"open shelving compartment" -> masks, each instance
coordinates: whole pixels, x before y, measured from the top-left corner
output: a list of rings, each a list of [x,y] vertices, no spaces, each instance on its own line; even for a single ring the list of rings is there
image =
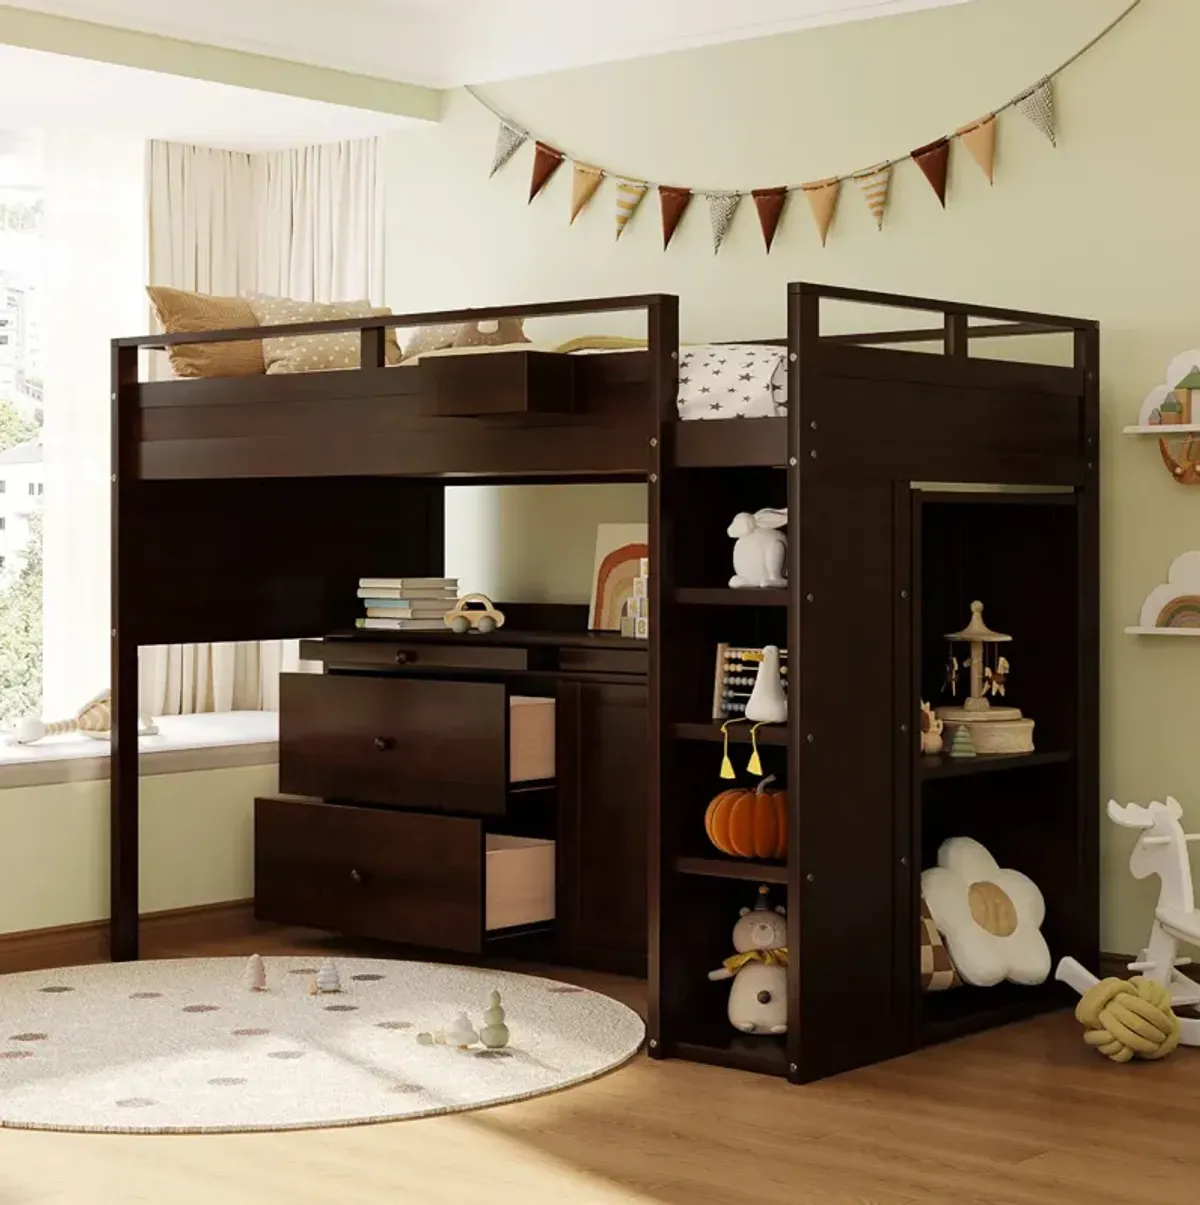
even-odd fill
[[[936,865],[939,846],[950,837],[969,837],[981,843],[1002,867],[1023,872],[1039,887],[1046,905],[1042,929],[1053,960],[1090,945],[1093,920],[1081,906],[1089,892],[1082,852],[1088,847],[1089,800],[1080,788],[1091,751],[1086,748],[1089,717],[1079,689],[1087,670],[1089,608],[1081,606],[1082,588],[1080,497],[1076,492],[961,492],[913,491],[914,624],[914,674],[923,698],[935,708],[952,703],[944,688],[948,655],[962,655],[961,644],[951,649],[945,634],[961,630],[974,600],[984,602],[983,622],[1013,638],[1000,648],[1011,662],[1005,695],[992,704],[1014,707],[1034,721],[1033,752],[954,759],[947,754],[914,758],[912,850],[921,870]],[[919,974],[914,974],[916,1039],[919,1045],[948,1039],[1059,1007],[1072,998],[1053,978],[1033,987],[1005,981],[989,988],[963,985],[939,992],[922,992]],[[914,966],[919,965],[919,928],[914,924],[911,949]],[[920,878],[914,877],[912,907],[920,909]]]
[[[1065,953],[1093,966],[1098,956],[1098,331],[1095,323],[803,284],[790,286],[788,417],[723,422],[674,422],[673,405],[660,396],[661,480],[650,490],[653,640],[651,698],[658,752],[652,830],[649,1052],[810,1082],[1051,1007],[1055,988],[1018,989],[1013,985],[924,995],[919,984],[920,872],[946,837],[961,834],[988,843],[1000,863],[1023,869],[1041,886],[1047,906],[1044,930],[1056,960]],[[785,859],[730,859],[710,845],[702,819],[709,800],[728,786],[753,787],[744,728],[730,735],[734,782],[719,777],[723,737],[712,717],[714,654],[719,643],[788,650],[788,724],[758,731],[762,769],[787,790],[788,844]],[[1036,720],[1034,754],[972,760],[921,757],[921,693],[941,687],[943,633],[961,628],[979,596],[998,628],[1015,635],[1011,698]],[[752,906],[760,884],[788,911],[787,1035],[742,1035],[726,1018],[729,984],[707,978],[730,954],[739,908]],[[763,591],[730,590],[732,543],[725,532],[737,512],[787,506],[787,588]],[[822,309],[847,303],[861,331],[862,308],[924,311],[937,316],[922,330],[879,328],[860,334],[822,332]],[[1053,334],[1068,353],[1046,363],[1006,340]],[[1016,358],[977,356],[979,340],[1018,348]],[[964,554],[958,542],[969,527],[982,557]],[[1033,813],[1004,808],[1005,799],[1029,800]]]

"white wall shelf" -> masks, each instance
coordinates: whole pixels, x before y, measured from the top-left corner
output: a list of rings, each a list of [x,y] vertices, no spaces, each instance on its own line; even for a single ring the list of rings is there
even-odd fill
[[[1125,633],[1130,635],[1145,636],[1185,636],[1200,637],[1200,628],[1135,627],[1125,627]]]
[[[1200,434],[1200,424],[1154,424],[1152,425],[1138,425],[1126,426],[1122,432],[1127,435],[1138,435],[1155,436],[1159,438],[1170,438],[1176,436],[1192,434]]]

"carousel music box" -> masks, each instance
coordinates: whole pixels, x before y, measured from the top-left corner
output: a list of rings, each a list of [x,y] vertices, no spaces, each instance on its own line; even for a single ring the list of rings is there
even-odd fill
[[[1018,708],[995,705],[994,698],[1005,695],[1010,668],[1008,659],[999,653],[999,646],[1012,642],[1012,636],[991,630],[983,621],[983,603],[976,601],[971,603],[971,620],[963,630],[945,635],[951,646],[945,689],[957,700],[960,674],[965,670],[969,677],[968,694],[961,705],[937,707],[936,716],[944,722],[948,744],[958,728],[965,728],[976,754],[1016,754],[1032,752],[1034,721],[1023,716]],[[960,661],[953,646],[966,643],[970,654],[966,661]]]

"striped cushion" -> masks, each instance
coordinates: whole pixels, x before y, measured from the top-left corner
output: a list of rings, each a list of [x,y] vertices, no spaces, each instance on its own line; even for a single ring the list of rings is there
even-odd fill
[[[171,334],[247,328],[258,325],[253,308],[242,298],[210,295],[157,286],[148,286],[146,290],[159,323],[165,333]],[[265,371],[262,341],[250,341],[173,346],[167,350],[174,374],[181,377],[234,377],[260,374]]]

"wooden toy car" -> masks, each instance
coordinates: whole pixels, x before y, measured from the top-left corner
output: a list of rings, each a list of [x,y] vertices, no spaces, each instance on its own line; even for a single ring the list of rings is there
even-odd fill
[[[493,632],[504,624],[506,618],[485,595],[476,593],[467,595],[459,599],[455,607],[443,617],[448,628],[457,634],[464,634],[473,630],[482,634]]]

